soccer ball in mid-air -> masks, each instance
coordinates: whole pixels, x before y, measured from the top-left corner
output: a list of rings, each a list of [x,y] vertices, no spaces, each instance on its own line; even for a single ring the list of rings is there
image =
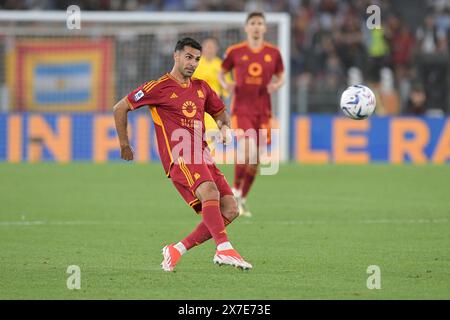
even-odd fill
[[[356,120],[360,120],[365,119],[372,115],[375,109],[376,103],[376,99],[374,94],[371,89],[363,85],[353,85],[349,87],[342,93],[340,103],[340,107],[345,115],[350,118]]]

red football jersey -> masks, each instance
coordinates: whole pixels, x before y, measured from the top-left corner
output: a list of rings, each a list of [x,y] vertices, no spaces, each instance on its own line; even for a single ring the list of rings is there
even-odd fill
[[[254,50],[249,47],[246,41],[228,48],[226,52],[222,67],[226,72],[233,70],[233,74],[236,86],[232,104],[232,113],[239,115],[262,115],[269,116],[271,113],[271,102],[270,95],[267,90],[267,86],[270,82],[273,76],[282,72],[284,68],[280,52],[277,48],[265,42],[260,49]]]
[[[209,155],[204,137],[205,130],[204,121],[204,111],[215,117],[226,109],[223,102],[205,81],[191,77],[189,84],[183,84],[179,82],[168,73],[157,80],[145,83],[127,95],[126,100],[132,110],[145,106],[149,106],[155,127],[159,153],[165,172],[169,177],[171,165],[178,160],[173,157],[182,156],[185,163],[204,163],[204,154]],[[189,139],[187,148],[180,148],[182,142],[186,143],[185,139]]]

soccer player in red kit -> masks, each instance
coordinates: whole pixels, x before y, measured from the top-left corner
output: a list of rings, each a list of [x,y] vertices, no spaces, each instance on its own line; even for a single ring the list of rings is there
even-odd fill
[[[232,46],[227,49],[222,65],[222,71],[219,75],[219,80],[224,88],[233,94],[231,106],[232,122],[233,129],[238,130],[237,135],[239,142],[238,147],[239,152],[245,152],[245,164],[235,163],[235,169],[234,186],[233,191],[237,200],[241,215],[252,216],[246,206],[246,198],[257,173],[258,165],[259,129],[266,129],[269,133],[266,138],[266,143],[270,143],[270,126],[272,114],[270,95],[279,89],[284,84],[284,68],[280,52],[276,47],[264,41],[264,35],[266,31],[265,15],[259,11],[248,14],[245,26],[245,30],[248,40]],[[233,70],[234,83],[225,82],[225,74]],[[242,135],[247,129],[254,129],[258,136]]]
[[[121,158],[125,160],[133,160],[133,151],[129,143],[127,132],[127,112],[146,106],[149,107],[155,128],[160,158],[166,174],[189,206],[202,215],[202,222],[185,238],[177,243],[166,245],[163,249],[162,270],[173,271],[181,256],[189,249],[204,242],[212,237],[216,241],[217,248],[213,263],[231,265],[244,269],[252,269],[251,264],[245,261],[233,247],[228,239],[225,226],[238,216],[238,208],[231,189],[224,176],[212,161],[204,136],[204,112],[209,113],[215,120],[222,134],[222,139],[226,140],[229,123],[229,117],[221,100],[205,81],[191,77],[199,63],[202,48],[198,42],[191,38],[185,38],[177,42],[174,53],[174,65],[172,70],[157,80],[147,82],[131,92],[114,106],[114,117],[121,149]],[[180,149],[180,136],[184,143]]]

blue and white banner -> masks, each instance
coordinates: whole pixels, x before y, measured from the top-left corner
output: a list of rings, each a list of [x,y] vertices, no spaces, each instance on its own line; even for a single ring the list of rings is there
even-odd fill
[[[85,104],[91,99],[93,85],[92,80],[92,65],[88,62],[78,62],[80,63],[48,64],[36,64],[33,76],[33,91],[34,99],[37,104],[46,105],[59,105],[62,107],[68,104]]]

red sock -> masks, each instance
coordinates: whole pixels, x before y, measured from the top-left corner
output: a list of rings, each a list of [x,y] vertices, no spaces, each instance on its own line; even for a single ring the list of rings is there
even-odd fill
[[[241,190],[242,183],[245,175],[246,169],[247,166],[244,164],[236,164],[235,167],[234,187],[235,189],[240,190]]]
[[[211,235],[208,229],[202,221],[186,238],[181,241],[186,248],[188,250],[195,246],[196,246],[210,239]]]
[[[247,165],[247,170],[245,175],[244,178],[242,190],[242,196],[244,199],[247,195],[253,183],[257,173],[257,167],[249,165],[248,167]]]
[[[220,204],[219,200],[207,200],[202,202],[202,210],[203,222],[208,229],[210,233],[214,239],[217,245],[218,245],[224,242],[228,242],[228,239],[226,231],[224,222],[220,210]]]
[[[211,234],[206,226],[202,221],[194,230],[194,231],[181,241],[187,250],[188,250],[195,246],[199,245],[204,242],[212,238]],[[223,221],[225,226],[229,225],[231,222],[224,217],[222,216]]]

